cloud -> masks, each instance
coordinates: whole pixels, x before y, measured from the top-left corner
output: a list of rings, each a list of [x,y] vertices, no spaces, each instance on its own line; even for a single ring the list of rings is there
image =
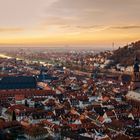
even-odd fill
[[[139,8],[140,0],[0,0],[0,36],[4,38],[11,37],[15,36],[15,38],[21,37],[22,38],[43,37],[66,36],[66,34],[70,34],[74,36],[73,39],[82,37],[86,39],[91,38],[93,39],[98,37],[107,38],[107,34],[109,39],[113,34],[116,35],[116,39],[121,34],[128,36],[139,36],[140,22],[140,17],[139,19],[140,12]]]
[[[72,23],[73,19],[72,19],[68,17],[63,17],[53,16],[49,17],[51,16],[48,17],[44,19],[43,20],[41,24],[41,26],[45,26],[54,25],[67,25]]]
[[[101,23],[108,25],[112,24],[116,24],[126,23],[126,22],[131,24],[132,21],[140,22],[139,18],[140,12],[139,8],[140,2],[139,0],[115,0],[58,0],[58,1],[53,3],[46,11],[46,14],[56,15],[62,18],[63,17],[67,17],[76,18],[75,23],[77,23],[81,25],[92,24],[103,24]]]
[[[37,24],[41,21],[40,20],[44,13],[44,9],[50,7],[51,7],[52,4],[58,0],[4,0],[0,0],[0,26],[22,26],[31,27]]]
[[[25,30],[22,28],[14,27],[16,28],[12,27],[8,27],[10,28],[4,27],[0,27],[0,32],[4,33],[2,32],[9,32],[7,33],[12,32],[21,32]]]
[[[103,27],[100,25],[88,25],[86,26],[75,26],[76,28],[85,29],[93,29]]]
[[[126,29],[124,30],[131,29],[140,29],[140,25],[129,25],[127,26],[115,26],[110,28],[115,29]]]

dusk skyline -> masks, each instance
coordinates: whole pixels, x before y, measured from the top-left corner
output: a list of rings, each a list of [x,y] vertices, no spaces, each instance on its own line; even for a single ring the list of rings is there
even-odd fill
[[[140,140],[140,17],[140,0],[0,0],[0,140],[133,140],[131,139]]]
[[[140,12],[139,8],[140,4],[140,0],[112,0],[64,0],[29,0],[31,1],[23,0],[25,1],[17,0],[6,0],[4,1],[0,0],[0,44],[48,44],[52,45],[63,44],[72,44],[81,45],[85,44],[92,45],[92,44],[105,45],[111,44],[111,42],[115,42],[118,44],[125,44],[129,42],[138,40],[140,37],[140,20],[139,18]]]

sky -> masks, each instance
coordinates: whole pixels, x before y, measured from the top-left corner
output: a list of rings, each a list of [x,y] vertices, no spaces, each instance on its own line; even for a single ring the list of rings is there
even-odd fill
[[[139,11],[140,4],[140,0],[0,0],[0,44],[48,44],[52,45],[63,44],[91,45],[94,44],[103,45],[112,44],[113,41],[117,44],[125,44],[129,42],[139,40],[140,38],[140,9]]]

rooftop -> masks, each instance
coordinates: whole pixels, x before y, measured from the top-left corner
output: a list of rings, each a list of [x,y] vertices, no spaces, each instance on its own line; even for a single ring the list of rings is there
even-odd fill
[[[34,77],[30,76],[9,76],[5,77],[4,76],[1,80],[0,78],[0,89],[25,89],[36,88],[36,79]]]

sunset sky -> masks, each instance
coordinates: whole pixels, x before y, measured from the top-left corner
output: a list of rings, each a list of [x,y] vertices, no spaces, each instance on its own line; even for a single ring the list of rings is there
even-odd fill
[[[0,0],[0,44],[80,44],[111,44],[113,41],[119,44],[123,44],[140,39],[140,0]]]

